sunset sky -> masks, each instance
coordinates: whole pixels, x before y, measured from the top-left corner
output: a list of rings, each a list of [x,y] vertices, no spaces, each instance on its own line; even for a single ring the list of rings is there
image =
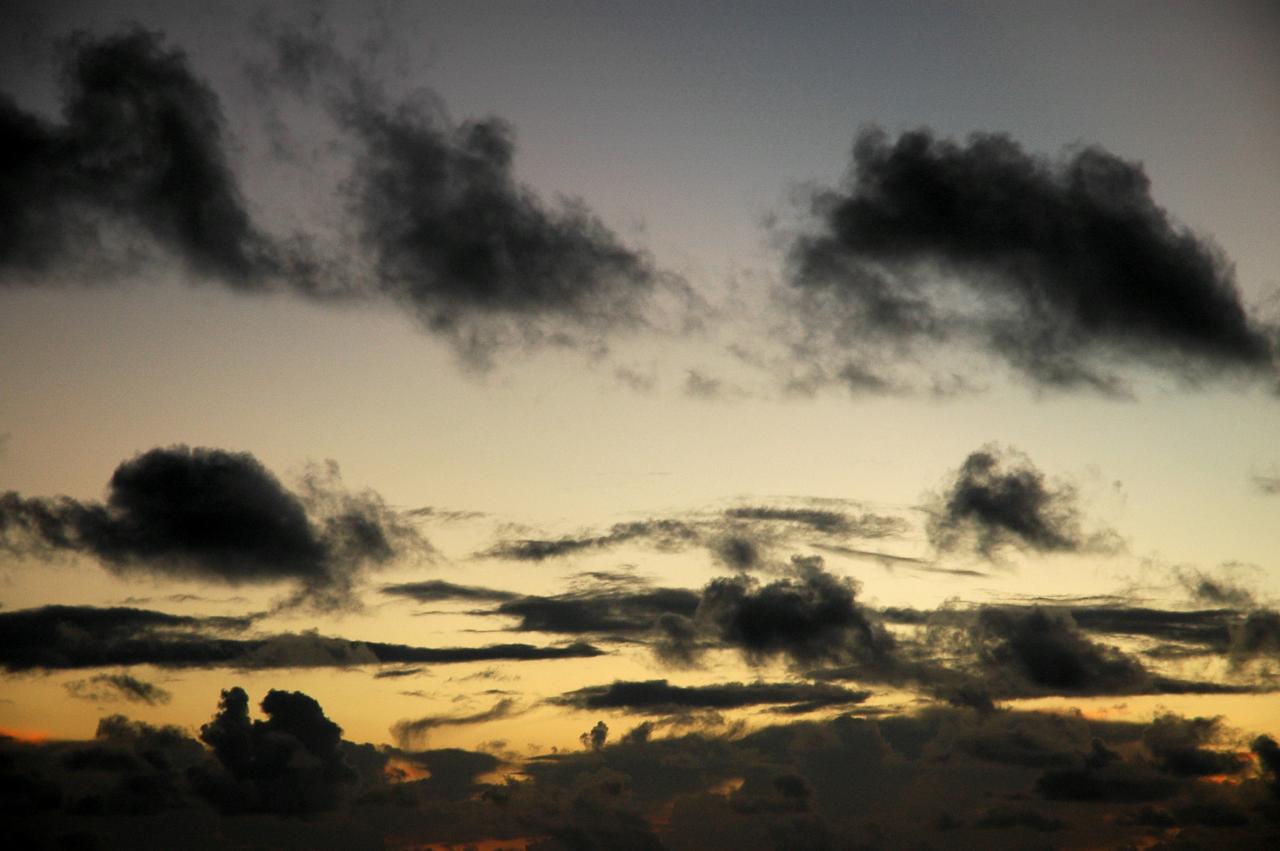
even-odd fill
[[[0,14],[0,686],[0,787],[23,847],[695,849],[1271,847],[1280,835],[1280,18],[1275,3],[306,3],[6,3]]]

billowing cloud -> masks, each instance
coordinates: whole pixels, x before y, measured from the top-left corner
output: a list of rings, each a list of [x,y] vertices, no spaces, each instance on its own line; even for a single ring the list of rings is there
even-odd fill
[[[1051,484],[1026,456],[991,445],[971,453],[964,461],[946,490],[930,509],[927,531],[930,542],[941,551],[970,547],[989,559],[1008,546],[1044,553],[1115,550],[1119,545],[1117,537],[1110,531],[1087,533],[1082,528],[1076,490],[1067,484]]]
[[[150,705],[167,704],[172,698],[172,694],[161,687],[122,672],[113,674],[101,674],[87,679],[71,681],[65,684],[66,691],[73,697],[90,701],[107,702],[122,700]]]
[[[546,647],[515,643],[470,647],[437,648],[343,639],[310,632],[243,636],[251,623],[247,619],[187,617],[140,609],[53,606],[0,613],[0,667],[7,671],[64,670],[145,664],[171,668],[233,668],[256,669],[464,663],[494,661],[531,661],[599,656],[603,651],[583,642]]]
[[[279,271],[281,261],[270,242],[252,223],[227,157],[223,118],[217,94],[193,73],[184,52],[167,46],[160,34],[136,28],[101,38],[78,32],[62,43],[62,121],[53,123],[19,108],[10,97],[0,94],[0,143],[6,151],[5,179],[0,184],[0,217],[7,223],[0,237],[0,281],[26,280],[35,283],[59,266],[78,265],[80,277],[102,276],[104,261],[124,262],[140,234],[171,252],[195,272],[243,289],[264,289],[264,276]]]
[[[676,714],[705,709],[722,710],[756,706],[777,706],[783,711],[798,713],[834,706],[847,706],[865,701],[871,693],[829,684],[781,683],[731,683],[697,686],[676,686],[665,680],[616,681],[608,685],[581,688],[560,696],[553,702],[583,710],[620,710],[649,715]]]
[[[210,747],[224,772],[200,771],[193,774],[193,785],[223,812],[258,812],[299,813],[330,809],[336,805],[341,785],[355,783],[357,773],[347,765],[340,747],[342,729],[325,716],[318,702],[304,693],[270,690],[260,705],[268,720],[249,721],[247,694],[238,686],[222,692],[218,714],[200,730],[200,739]]]
[[[827,573],[819,556],[792,557],[791,575],[764,585],[749,576],[715,579],[704,588],[694,617],[679,621],[679,615],[671,615],[663,625],[659,654],[671,660],[690,653],[692,642],[708,637],[723,645],[739,649],[753,664],[780,657],[798,665],[857,662],[873,666],[887,665],[895,651],[894,639],[883,627],[871,620],[866,610],[857,601],[854,583]]]
[[[1274,331],[1250,317],[1242,304],[1232,266],[1216,245],[1175,222],[1152,198],[1144,168],[1095,146],[1080,147],[1055,160],[1034,155],[1003,134],[975,134],[963,143],[937,138],[927,130],[907,131],[894,140],[877,128],[858,136],[847,180],[841,187],[813,194],[811,230],[793,241],[788,258],[794,293],[807,308],[809,334],[799,350],[837,364],[829,372],[860,393],[900,388],[903,382],[884,358],[910,360],[963,348],[1003,361],[1037,387],[1122,391],[1123,383],[1111,366],[1140,364],[1155,367],[1189,381],[1232,376],[1275,375]]]
[[[139,574],[213,581],[231,585],[293,581],[300,587],[297,598],[322,607],[347,605],[355,578],[365,568],[382,564],[401,556],[431,554],[430,546],[373,492],[353,494],[342,489],[335,464],[307,476],[299,493],[288,490],[252,454],[176,446],[151,450],[121,464],[110,479],[106,503],[83,502],[70,498],[25,498],[11,491],[0,495],[0,544],[12,551],[32,553],[63,550],[91,555],[113,572],[126,576]]]

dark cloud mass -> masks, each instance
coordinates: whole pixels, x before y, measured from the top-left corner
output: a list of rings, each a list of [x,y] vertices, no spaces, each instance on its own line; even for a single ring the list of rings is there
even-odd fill
[[[224,124],[218,97],[191,70],[184,54],[165,45],[161,34],[135,28],[100,39],[79,32],[62,43],[62,122],[54,124],[24,110],[0,93],[0,146],[7,152],[0,187],[0,217],[6,224],[0,236],[0,280],[12,280],[14,273],[38,283],[42,275],[65,261],[84,263],[87,274],[102,275],[101,259],[123,257],[122,246],[105,243],[131,237],[119,228],[135,228],[176,255],[197,272],[245,289],[262,289],[262,276],[279,268],[268,240],[251,223],[225,153]]]
[[[616,681],[606,686],[590,686],[561,695],[555,702],[583,710],[616,709],[654,715],[674,714],[703,709],[721,710],[764,705],[783,707],[783,711],[802,712],[825,707],[856,704],[865,701],[871,693],[828,684],[782,683],[730,683],[701,686],[675,686],[665,680],[636,681]]]
[[[248,696],[239,686],[223,691],[216,717],[201,728],[200,739],[211,748],[223,772],[203,767],[192,773],[192,781],[197,790],[224,812],[304,813],[331,809],[336,805],[342,785],[355,783],[357,773],[347,765],[341,747],[341,728],[325,716],[318,702],[304,693],[270,690],[260,705],[268,720],[249,721]]]
[[[1077,713],[932,707],[870,719],[846,717],[657,738],[649,721],[611,743],[609,725],[600,719],[580,736],[582,747],[519,760],[506,780],[481,779],[503,766],[495,755],[451,748],[424,751],[349,742],[315,699],[301,692],[269,689],[256,720],[243,688],[224,689],[217,711],[195,738],[179,727],[157,727],[116,715],[102,719],[92,741],[26,742],[0,736],[0,772],[7,837],[22,847],[348,848],[523,847],[560,851],[572,849],[685,848],[751,850],[860,847],[1041,847],[1050,832],[1057,847],[1142,847],[1154,839],[1177,839],[1180,847],[1272,848],[1280,825],[1274,782],[1280,751],[1268,736],[1246,737],[1211,719],[1162,714],[1149,721],[1096,720]],[[743,696],[737,689],[780,687],[757,683],[664,692],[679,703],[710,696],[721,704]],[[473,716],[450,716],[456,723],[482,723],[480,716],[504,716],[502,704]]]
[[[168,668],[218,668],[266,669],[462,663],[493,661],[527,661],[593,657],[604,652],[582,641],[562,646],[542,647],[517,643],[470,647],[434,648],[327,637],[311,632],[242,637],[251,624],[249,619],[188,617],[140,609],[52,606],[0,613],[0,667],[7,671],[62,670],[148,664]]]
[[[873,354],[889,343],[916,355],[960,343],[1004,361],[1038,387],[1090,387],[1110,393],[1120,389],[1122,381],[1108,370],[1113,363],[1141,363],[1161,368],[1188,380],[1227,375],[1274,375],[1273,331],[1250,318],[1242,305],[1232,267],[1215,245],[1178,224],[1152,198],[1144,169],[1095,146],[1081,147],[1056,160],[1031,155],[1004,134],[975,134],[963,143],[936,138],[927,130],[905,132],[895,140],[873,128],[856,138],[849,175],[843,187],[814,194],[814,230],[792,242],[789,258],[793,285],[816,319],[824,313],[860,391],[888,385]]]
[[[819,556],[792,558],[792,575],[764,585],[747,576],[713,580],[704,588],[693,625],[727,645],[739,648],[750,661],[760,662],[777,656],[801,665],[829,662],[860,662],[875,665],[885,664],[894,652],[893,636],[869,619],[867,611],[856,601],[853,583],[826,572]]]
[[[1108,532],[1088,534],[1082,530],[1077,496],[1074,488],[1064,484],[1054,485],[1023,455],[994,446],[988,446],[970,454],[956,473],[948,488],[931,506],[927,529],[929,540],[938,549],[946,551],[968,546],[989,559],[1008,546],[1046,553],[1114,550],[1119,546],[1115,534]]]
[[[322,606],[344,605],[358,571],[406,555],[428,555],[431,547],[373,493],[351,494],[341,490],[335,467],[307,477],[299,494],[288,490],[251,454],[179,446],[151,450],[121,464],[110,479],[106,503],[81,502],[70,498],[25,498],[11,491],[0,495],[0,544],[13,551],[66,550],[90,555],[121,575],[146,574],[213,581],[234,585],[292,580],[301,585],[298,599]]]
[[[427,328],[452,335],[479,357],[499,340],[493,319],[511,320],[501,330],[530,338],[547,330],[537,325],[543,316],[597,328],[640,324],[642,302],[654,286],[656,274],[646,258],[626,247],[580,202],[566,202],[551,208],[513,177],[514,133],[509,123],[493,117],[451,126],[443,116],[408,104],[383,110],[367,98],[347,103],[340,111],[341,120],[364,146],[349,187],[351,204],[377,264],[379,287],[413,309]]]

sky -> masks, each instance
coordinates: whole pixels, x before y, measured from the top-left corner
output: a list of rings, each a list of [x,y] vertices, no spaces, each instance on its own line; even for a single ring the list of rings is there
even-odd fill
[[[1272,3],[253,3],[13,3],[0,17],[0,750],[5,812],[25,847],[68,848],[701,849],[1271,847],[1280,833],[1280,160],[1280,16]]]

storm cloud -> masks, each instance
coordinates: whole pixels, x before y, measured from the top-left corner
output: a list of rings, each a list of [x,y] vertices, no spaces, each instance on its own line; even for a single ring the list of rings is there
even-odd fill
[[[4,178],[0,183],[0,217],[7,223],[0,237],[0,281],[27,280],[35,284],[59,267],[81,266],[80,277],[101,279],[104,259],[122,263],[138,233],[172,253],[194,271],[241,289],[264,289],[263,276],[279,271],[280,261],[272,244],[252,223],[227,157],[224,121],[217,94],[193,73],[184,52],[167,46],[161,34],[136,28],[100,38],[77,32],[61,43],[62,117],[56,124],[23,110],[7,95],[0,94],[0,143],[6,151]]]
[[[927,526],[928,539],[938,550],[947,551],[969,548],[990,559],[1008,546],[1042,553],[1115,550],[1120,545],[1117,537],[1110,531],[1088,533],[1083,530],[1076,491],[1068,484],[1052,484],[1024,455],[989,445],[967,456],[944,493],[933,501]]]
[[[26,555],[62,550],[90,555],[117,575],[147,575],[212,581],[232,585],[294,581],[300,588],[296,599],[326,608],[349,604],[352,585],[361,571],[405,555],[430,555],[430,546],[373,492],[353,494],[343,490],[334,465],[305,478],[300,492],[289,491],[252,454],[176,446],[151,450],[119,465],[110,479],[106,503],[83,502],[70,498],[25,498],[11,491],[0,495],[0,546]]]
[[[788,258],[793,292],[809,309],[806,315],[832,332],[827,341],[810,334],[807,345],[846,361],[837,371],[860,393],[901,386],[882,366],[886,346],[908,359],[964,348],[1001,360],[1036,387],[1124,392],[1123,382],[1110,365],[1148,365],[1189,381],[1234,376],[1275,376],[1274,331],[1250,317],[1243,306],[1231,265],[1216,245],[1179,224],[1152,199],[1148,177],[1140,164],[1120,158],[1097,146],[1078,147],[1055,160],[1029,153],[1005,134],[978,133],[961,142],[938,138],[925,129],[902,133],[895,141],[880,129],[868,129],[856,138],[849,175],[841,187],[813,193],[810,231],[793,239]]]

